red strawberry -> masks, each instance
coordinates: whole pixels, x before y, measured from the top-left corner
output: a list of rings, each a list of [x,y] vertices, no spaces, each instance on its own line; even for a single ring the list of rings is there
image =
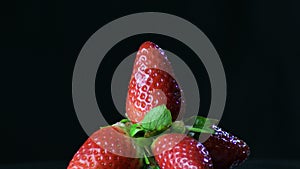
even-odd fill
[[[213,126],[215,133],[210,136],[203,144],[207,149],[211,155],[214,167],[214,169],[227,169],[235,167],[239,165],[247,159],[247,158],[250,154],[250,149],[248,145],[242,140],[225,131],[224,131],[220,128]]]
[[[136,155],[136,148],[131,140],[121,128],[114,126],[105,127],[93,133],[77,152],[72,159],[69,164],[68,169],[129,169],[127,168],[134,169],[138,169],[142,167],[142,163],[139,158],[134,158]]]
[[[161,169],[191,169],[189,168],[198,169],[212,169],[213,167],[210,155],[206,149],[201,143],[194,139],[183,134],[166,134],[157,138],[153,143],[151,147],[156,160]]]
[[[165,104],[172,114],[173,121],[175,121],[179,114],[182,102],[181,93],[179,86],[174,78],[174,74],[170,63],[168,59],[163,50],[153,43],[148,41],[143,43],[140,47],[135,60],[132,74],[131,79],[129,84],[126,105],[126,112],[129,119],[134,123],[138,123],[142,121],[146,113],[153,108],[162,104]]]

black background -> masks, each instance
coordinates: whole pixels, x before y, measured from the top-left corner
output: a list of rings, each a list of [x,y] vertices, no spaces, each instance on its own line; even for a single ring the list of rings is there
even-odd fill
[[[107,23],[122,16],[138,12],[151,11],[163,12],[177,15],[191,22],[201,29],[209,38],[219,54],[226,72],[228,91],[227,101],[225,110],[220,126],[245,139],[252,149],[251,158],[260,159],[300,159],[299,133],[298,120],[300,116],[300,107],[299,100],[300,92],[299,65],[300,61],[299,32],[300,25],[299,18],[299,1],[262,1],[258,0],[240,1],[201,1],[197,2],[183,1],[162,2],[148,1],[143,2],[115,1],[96,2],[74,1],[36,1],[7,2],[0,5],[1,21],[1,42],[0,46],[1,54],[1,116],[0,120],[1,134],[1,144],[0,163],[13,163],[57,160],[68,161],[87,137],[77,120],[72,101],[72,74],[76,59],[83,45],[93,33]],[[146,35],[128,39],[114,48],[114,53],[120,56],[127,56],[125,48],[135,51],[143,40],[153,40],[163,48],[176,52],[180,57],[184,58],[185,51],[178,49],[181,45],[169,38]],[[101,83],[97,81],[97,96],[101,95]],[[210,91],[204,80],[201,91]],[[203,112],[208,103],[204,102]],[[117,118],[112,117],[109,121],[113,121]]]

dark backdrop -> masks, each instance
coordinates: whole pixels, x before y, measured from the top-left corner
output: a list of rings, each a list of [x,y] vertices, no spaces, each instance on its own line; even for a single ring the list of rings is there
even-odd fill
[[[1,116],[0,120],[1,134],[1,144],[0,163],[14,163],[36,161],[61,160],[68,161],[87,137],[77,120],[72,101],[72,74],[76,59],[80,50],[89,37],[102,26],[111,21],[125,15],[145,11],[158,11],[177,15],[191,22],[200,28],[208,37],[218,52],[225,68],[228,88],[228,95],[225,111],[220,125],[246,140],[253,150],[251,158],[290,159],[300,159],[299,133],[298,120],[300,116],[299,110],[300,82],[299,75],[300,71],[299,22],[299,1],[262,1],[258,0],[240,1],[200,1],[196,3],[188,1],[157,2],[151,1],[130,3],[129,1],[82,2],[42,1],[11,1],[0,5],[1,21],[1,46]],[[176,52],[180,57],[185,58],[185,52],[179,49],[182,45],[169,38],[158,36],[145,35],[128,39],[114,48],[112,52],[120,56],[127,56],[128,50],[136,50],[143,40],[153,40],[163,48]],[[101,98],[102,83],[97,81],[97,96]],[[201,91],[210,91],[204,79]],[[124,45],[133,48],[124,51]],[[205,100],[203,111],[209,103]],[[114,108],[109,100],[107,104]],[[117,120],[111,116],[110,121]],[[209,98],[209,93],[203,96]]]

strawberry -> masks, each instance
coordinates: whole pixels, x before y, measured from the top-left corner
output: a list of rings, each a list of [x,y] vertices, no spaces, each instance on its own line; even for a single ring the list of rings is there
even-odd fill
[[[245,161],[250,154],[250,149],[248,145],[242,140],[223,130],[214,125],[212,126],[215,131],[215,133],[213,134],[203,143],[209,152],[212,158],[214,169],[226,169],[233,168],[239,165]]]
[[[165,104],[172,114],[172,120],[175,121],[179,114],[181,106],[182,100],[181,95],[181,91],[178,84],[174,78],[174,74],[170,63],[168,59],[163,50],[153,43],[148,41],[143,43],[140,47],[137,53],[132,72],[131,79],[129,84],[126,102],[126,113],[128,118],[134,123],[138,123],[142,121],[146,113],[150,111],[153,108],[160,105]]]
[[[142,167],[142,163],[139,158],[134,158],[137,152],[135,146],[131,140],[124,131],[120,127],[114,126],[108,126],[110,127],[105,127],[93,133],[77,152],[72,159],[69,164],[68,169],[129,169],[127,168],[134,169],[138,169]]]
[[[161,169],[191,169],[189,168],[198,169],[212,169],[213,165],[209,154],[205,147],[199,142],[193,138],[182,134],[178,134],[172,133],[174,134],[166,134],[159,137],[155,140],[151,146],[153,154],[154,154],[156,162],[157,162]]]

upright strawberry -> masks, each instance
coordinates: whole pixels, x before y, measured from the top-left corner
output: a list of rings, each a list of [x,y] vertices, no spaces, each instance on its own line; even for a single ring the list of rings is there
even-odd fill
[[[163,50],[153,43],[148,41],[143,43],[140,47],[135,60],[132,73],[131,78],[128,89],[126,104],[126,112],[129,119],[134,123],[138,123],[142,121],[146,113],[150,111],[153,108],[160,105],[165,104],[172,114],[172,118],[173,122],[177,118],[180,111],[182,99],[181,96],[181,91],[178,84],[174,78],[174,74],[170,63],[168,59]]]
[[[153,142],[152,147],[152,151],[155,157],[155,159],[161,169],[191,169],[189,168],[198,169],[212,169],[213,165],[209,154],[205,147],[198,141],[190,137],[183,134],[176,134],[166,134],[159,137]]]
[[[118,127],[114,126],[105,127],[97,131],[88,138],[88,139],[81,147],[77,152],[72,159],[69,164],[68,169],[129,169],[127,168],[134,169],[138,169],[142,167],[142,163],[140,159],[136,158],[135,159],[137,151],[132,141],[122,129]]]
[[[242,140],[223,130],[214,125],[213,126],[214,131],[215,129],[215,133],[213,134],[203,143],[209,152],[212,158],[214,169],[228,169],[233,168],[239,165],[245,161],[249,155],[250,153],[250,149],[248,145]]]

